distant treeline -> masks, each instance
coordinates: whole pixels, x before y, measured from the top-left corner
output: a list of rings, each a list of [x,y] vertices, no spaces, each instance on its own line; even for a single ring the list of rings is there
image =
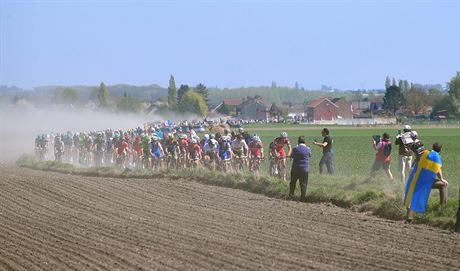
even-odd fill
[[[295,88],[279,87],[246,87],[248,88],[221,89],[209,88],[209,99],[212,104],[217,104],[224,99],[235,98],[241,98],[259,96],[263,98],[268,103],[274,103],[279,104],[284,103],[301,104],[310,101],[319,97],[325,96],[334,98],[339,97],[344,97],[348,100],[352,100],[353,98],[359,92],[346,91],[334,92],[315,90],[304,90]]]
[[[332,97],[346,97],[347,100],[351,100],[357,97],[360,91],[340,91],[335,92],[316,90],[307,90],[284,87],[244,87],[231,89],[208,88],[209,94],[209,104],[216,105],[224,99],[234,98],[253,97],[257,95],[261,97],[268,103],[275,103],[280,104],[284,102],[287,103],[297,104],[310,101],[316,98],[323,96]],[[15,87],[0,86],[0,96],[14,98],[29,98],[30,100],[41,101],[52,100],[56,98],[56,94],[64,89],[72,89],[78,97],[79,102],[86,102],[95,99],[95,94],[99,86],[47,86],[37,87],[32,90],[26,90]],[[109,85],[107,87],[109,93],[112,98],[121,98],[125,96],[133,97],[141,101],[156,101],[160,99],[166,101],[168,96],[168,89],[158,85],[138,86],[123,84]]]

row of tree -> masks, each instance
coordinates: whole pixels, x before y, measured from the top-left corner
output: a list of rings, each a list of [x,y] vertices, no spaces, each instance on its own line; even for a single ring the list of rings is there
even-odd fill
[[[201,83],[192,88],[183,83],[177,90],[174,76],[172,74],[169,81],[167,101],[160,101],[160,109],[183,113],[190,113],[202,116],[207,115],[211,100],[215,104],[226,98],[233,98],[259,95],[268,102],[278,102],[293,99],[293,103],[309,100],[324,95],[324,92],[307,91],[285,88],[249,88],[214,90],[210,93],[207,87]],[[460,71],[447,84],[448,94],[437,88],[427,89],[404,80],[395,80],[387,76],[385,82],[384,108],[393,114],[400,112],[417,115],[426,112],[428,107],[432,108],[433,114],[441,110],[447,110],[449,116],[455,116],[460,117],[459,111],[460,105]],[[132,96],[125,92],[121,98],[117,95],[110,95],[107,87],[102,81],[99,87],[94,88],[90,100],[94,101],[97,107],[102,109],[138,113],[149,104],[143,105],[144,99]],[[77,105],[80,99],[79,92],[72,88],[57,88],[54,97],[56,103]],[[347,96],[347,99],[354,99],[351,93],[338,93],[339,96]],[[327,93],[332,97],[336,93]]]
[[[459,117],[460,85],[460,72],[456,72],[456,74],[447,85],[448,89],[448,94],[444,94],[441,89],[433,88],[426,90],[411,83],[410,86],[407,80],[399,80],[399,84],[397,86],[395,79],[391,80],[387,77],[385,81],[386,92],[384,98],[384,108],[389,111],[394,115],[403,109],[407,112],[417,115],[425,111],[426,107],[432,107],[432,116],[435,116],[438,111],[446,110],[450,116],[455,116]]]
[[[206,86],[200,83],[194,88],[192,88],[187,85],[182,84],[177,90],[174,76],[171,74],[168,87],[168,109],[171,111],[185,113],[191,113],[196,114],[203,117],[208,114],[209,100],[209,94],[208,90]]]

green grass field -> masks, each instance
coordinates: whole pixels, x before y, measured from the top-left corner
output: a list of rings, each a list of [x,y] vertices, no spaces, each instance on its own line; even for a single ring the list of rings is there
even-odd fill
[[[396,180],[400,180],[397,164],[397,147],[394,142],[397,131],[395,128],[344,128],[334,129],[333,126],[330,130],[334,141],[333,147],[334,155],[334,165],[337,177],[349,179],[355,181],[367,179],[376,154],[371,145],[372,135],[388,132],[393,145],[391,169]],[[460,186],[460,128],[445,128],[441,129],[433,128],[416,128],[419,136],[425,146],[430,148],[434,142],[439,142],[443,144],[443,151],[441,154],[443,161],[443,171],[446,179],[450,181],[452,186],[451,193]],[[312,149],[311,172],[312,178],[327,179],[336,176],[318,175],[318,164],[322,154],[322,149],[310,143],[315,139],[322,142],[321,128],[302,128],[302,126],[285,126],[277,128],[271,125],[270,129],[263,129],[252,128],[246,129],[251,133],[257,133],[261,138],[264,143],[266,153],[269,142],[279,135],[280,132],[285,130],[288,132],[291,143],[295,146],[297,141],[297,137],[301,135],[306,136],[308,143]],[[385,180],[387,184],[391,184],[382,170],[376,177]]]
[[[404,187],[398,170],[397,161],[398,154],[397,147],[394,142],[398,127],[382,127],[372,128],[350,127],[329,127],[334,142],[333,146],[335,175],[318,174],[318,164],[322,154],[322,149],[310,143],[315,139],[322,141],[321,131],[322,127],[318,126],[282,125],[278,127],[273,124],[269,126],[249,127],[245,128],[251,133],[258,133],[267,148],[269,142],[282,131],[287,131],[293,147],[297,144],[297,137],[301,135],[306,136],[308,143],[312,149],[312,154],[307,195],[320,193],[336,198],[352,198],[359,201],[361,197],[378,197],[382,192],[388,198],[395,200],[395,206],[388,207],[399,209],[400,213],[405,211],[402,202],[404,196]],[[430,197],[429,210],[426,216],[420,216],[419,220],[431,219],[430,216],[439,217],[453,217],[458,203],[458,193],[460,185],[460,129],[455,127],[441,128],[432,128],[414,127],[425,146],[431,149],[431,145],[435,142],[443,143],[443,150],[441,154],[443,161],[443,172],[445,177],[449,182],[449,196],[450,200],[448,206],[444,208],[439,208],[439,193],[433,189]],[[370,170],[375,158],[375,152],[372,147],[372,135],[381,133],[388,132],[393,145],[391,169],[395,180],[391,181],[382,170],[378,172],[375,178],[369,180]],[[265,166],[262,170],[267,170]]]

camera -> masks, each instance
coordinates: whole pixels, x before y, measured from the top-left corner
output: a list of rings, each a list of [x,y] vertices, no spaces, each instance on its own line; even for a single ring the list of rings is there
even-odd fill
[[[409,132],[402,133],[398,133],[398,136],[397,134],[396,138],[401,140],[401,142],[405,145],[409,145],[413,143],[414,143],[415,135],[414,137],[414,132],[409,131]]]
[[[411,150],[414,152],[417,158],[421,157],[421,156],[425,150],[425,148],[423,144],[420,140],[416,139],[413,143],[409,145]]]
[[[376,142],[380,142],[381,138],[381,136],[379,135],[373,135],[372,137],[375,143]]]

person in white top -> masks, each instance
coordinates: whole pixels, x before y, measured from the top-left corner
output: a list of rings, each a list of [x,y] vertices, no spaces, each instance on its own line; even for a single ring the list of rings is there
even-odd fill
[[[240,134],[238,134],[236,138],[236,139],[231,142],[232,153],[238,157],[244,156],[248,156],[248,146],[245,141],[242,135]]]

